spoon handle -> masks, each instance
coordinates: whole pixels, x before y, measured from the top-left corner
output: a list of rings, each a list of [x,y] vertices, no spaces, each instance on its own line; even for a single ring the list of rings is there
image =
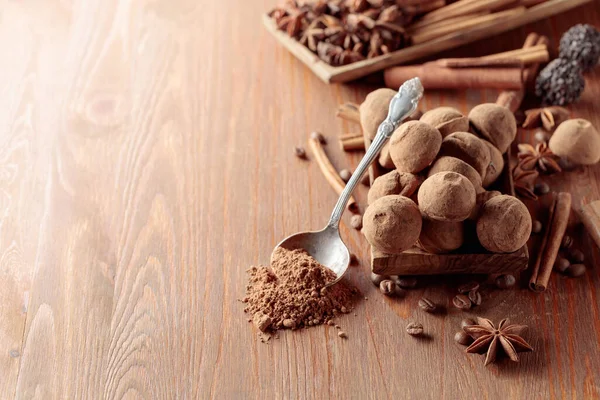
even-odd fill
[[[355,171],[346,185],[337,202],[334,208],[327,226],[337,229],[346,204],[356,186],[359,182],[362,176],[379,153],[385,143],[391,136],[401,122],[415,111],[419,101],[423,94],[423,88],[419,78],[413,78],[403,83],[396,95],[391,99],[387,117],[379,126],[375,137]]]

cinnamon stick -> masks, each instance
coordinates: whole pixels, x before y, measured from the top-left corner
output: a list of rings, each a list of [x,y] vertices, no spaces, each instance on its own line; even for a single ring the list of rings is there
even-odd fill
[[[359,105],[355,103],[348,102],[339,105],[336,112],[336,116],[349,121],[360,123]]]
[[[461,89],[474,88],[481,89],[486,88],[506,90],[506,89],[517,90],[522,89],[523,85],[521,68],[447,68],[439,66],[434,63],[429,63],[424,65],[392,67],[384,71],[384,77],[386,86],[392,88],[399,87],[402,83],[411,78],[417,76],[420,78],[422,84],[425,89]]]
[[[359,136],[355,137],[340,138],[340,144],[343,150],[346,151],[364,150],[364,139],[361,133]]]
[[[338,195],[340,196],[345,186],[344,182],[341,178],[325,152],[322,143],[316,138],[309,138],[309,145],[313,153],[315,159],[321,171],[328,182]],[[346,205],[349,210],[357,208],[356,201],[352,195]]]
[[[566,192],[561,192],[554,196],[554,197],[545,234],[540,248],[529,284],[531,290],[537,292],[542,292],[546,290],[561,244],[568,223],[571,210],[571,194]]]
[[[514,0],[460,0],[456,2],[426,14],[423,18],[424,21],[435,21],[444,20],[452,17],[470,14],[478,12],[496,10],[517,2]]]

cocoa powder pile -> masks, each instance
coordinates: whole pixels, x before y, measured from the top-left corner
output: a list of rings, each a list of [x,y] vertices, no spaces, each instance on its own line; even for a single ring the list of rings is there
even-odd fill
[[[252,267],[248,270],[249,276],[249,282],[246,288],[246,297],[241,301],[246,304],[244,312],[251,314],[253,322],[262,333],[261,339],[266,342],[270,337],[269,333],[281,329],[297,329],[327,323],[331,325],[334,318],[340,313],[349,313],[352,309],[353,298],[357,290],[346,286],[342,281],[330,287],[324,288],[327,283],[333,281],[336,277],[334,273],[319,263],[304,250],[289,250],[280,248],[275,251],[270,267],[263,266]]]

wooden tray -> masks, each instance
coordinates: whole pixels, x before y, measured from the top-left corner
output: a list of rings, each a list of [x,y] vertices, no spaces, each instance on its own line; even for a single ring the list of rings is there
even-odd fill
[[[479,246],[473,248],[468,252],[462,248],[452,253],[440,254],[428,253],[415,247],[400,254],[390,255],[371,249],[371,266],[374,273],[382,275],[425,275],[448,274],[515,274],[526,269],[529,261],[529,254],[526,244],[522,248],[512,253],[492,253]],[[515,195],[510,163],[510,150],[504,155],[505,169],[492,190],[499,190],[507,194]]]
[[[335,82],[347,82],[384,69],[391,66],[400,64],[433,55],[442,51],[453,48],[501,33],[538,20],[552,16],[592,1],[594,0],[547,0],[549,1],[530,7],[521,14],[512,18],[479,25],[475,28],[451,34],[420,44],[412,46],[381,56],[338,67],[331,66],[318,58],[313,52],[290,37],[284,32],[278,30],[273,20],[267,14],[263,15],[263,22],[268,31],[285,47],[295,56],[306,65],[320,78],[326,83]]]

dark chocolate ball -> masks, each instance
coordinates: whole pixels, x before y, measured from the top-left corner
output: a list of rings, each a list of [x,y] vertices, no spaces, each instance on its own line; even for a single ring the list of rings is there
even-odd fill
[[[600,59],[600,32],[594,27],[588,24],[577,24],[564,33],[560,40],[559,57],[566,59],[574,60],[578,62],[584,71],[590,70],[597,65]]]
[[[577,61],[567,59],[557,58],[548,64],[539,74],[536,80],[535,89],[536,94],[542,101],[543,105],[566,105],[574,102],[578,100],[584,88],[585,84],[580,65]]]

